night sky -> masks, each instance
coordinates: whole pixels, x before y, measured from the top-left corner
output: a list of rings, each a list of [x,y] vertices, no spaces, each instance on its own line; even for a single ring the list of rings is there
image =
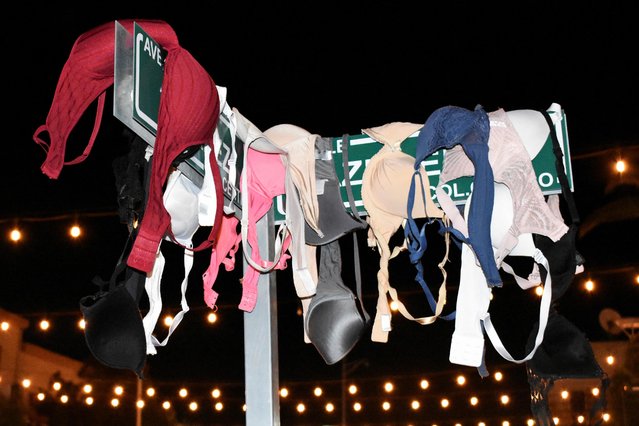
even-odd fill
[[[586,269],[560,301],[559,310],[595,340],[611,339],[599,326],[597,317],[602,308],[611,307],[624,316],[639,316],[639,286],[631,284],[632,272],[615,273],[628,267],[639,268],[636,246],[639,227],[638,173],[631,169],[621,178],[611,170],[615,159],[621,155],[630,161],[629,167],[639,167],[639,66],[637,60],[639,27],[627,2],[552,2],[508,3],[500,7],[476,1],[471,6],[456,2],[429,2],[417,8],[418,2],[362,2],[346,7],[337,2],[261,2],[259,7],[236,2],[214,4],[212,12],[191,8],[134,5],[124,8],[89,5],[84,8],[44,6],[16,13],[5,12],[2,28],[3,142],[1,177],[0,307],[26,315],[45,313],[71,323],[79,317],[78,300],[96,290],[91,281],[96,274],[108,279],[128,236],[125,224],[119,223],[112,160],[126,151],[124,125],[111,115],[112,90],[108,91],[104,117],[94,148],[85,163],[64,168],[58,180],[51,180],[39,170],[46,155],[31,137],[46,118],[59,75],[77,36],[103,22],[128,18],[163,19],[173,27],[182,45],[202,64],[218,85],[228,87],[228,102],[263,131],[276,124],[291,123],[323,136],[339,136],[396,121],[423,123],[436,108],[451,104],[471,109],[480,103],[486,110],[545,109],[555,101],[566,111],[575,185],[574,194],[582,220],[594,226],[576,242],[586,261]],[[165,347],[148,360],[150,376],[167,380],[242,380],[242,312],[238,309],[240,272],[221,272],[217,285],[221,317],[217,325],[200,330],[205,307],[202,300],[201,275],[208,263],[209,251],[197,255],[188,294],[192,309]],[[442,320],[423,328],[396,315],[388,344],[371,343],[366,335],[348,358],[370,362],[360,373],[372,375],[454,368],[446,359],[453,325]],[[288,271],[278,272],[279,355],[281,380],[339,377],[340,365],[326,366],[313,347],[302,342],[302,319],[296,315],[298,304]],[[528,306],[519,289],[509,287],[502,290],[508,302],[490,307],[497,324],[521,324],[521,328],[502,331],[513,343],[513,354],[524,354],[521,339],[527,338],[527,324],[537,316],[537,306]],[[27,333],[34,342],[78,359],[91,358],[80,333],[71,327],[57,326],[46,338],[33,331]],[[410,299],[418,316],[428,314],[407,259],[397,259],[390,272],[401,278],[395,285]],[[366,247],[364,233],[359,241],[364,263],[365,302],[371,316],[375,313],[377,254]],[[67,159],[82,152],[93,118],[94,102],[69,140]],[[77,215],[86,229],[81,241],[69,241],[64,234],[67,221],[53,219],[59,215]],[[16,246],[5,239],[10,226],[20,219],[27,233],[23,242]],[[179,274],[181,253],[166,243],[169,274]],[[166,306],[179,307],[178,280],[167,284]],[[597,292],[586,295],[580,285],[589,272],[600,281]],[[448,266],[453,307],[457,255]],[[504,363],[487,342],[487,362]],[[350,239],[345,240],[343,254],[345,263],[350,260]],[[345,266],[344,282],[354,284],[349,266]],[[613,219],[600,223],[602,206]],[[93,212],[112,213],[89,218]]]

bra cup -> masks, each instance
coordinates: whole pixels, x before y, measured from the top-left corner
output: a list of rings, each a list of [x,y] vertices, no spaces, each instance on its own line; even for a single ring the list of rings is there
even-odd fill
[[[176,170],[170,175],[163,198],[164,205],[171,218],[171,229],[176,240],[183,245],[190,245],[192,238],[199,226],[199,201],[198,194],[200,189],[184,175],[180,172]]]
[[[327,364],[331,365],[339,361],[351,351],[360,339],[364,332],[366,324],[359,313],[355,298],[344,293],[317,303],[311,302],[307,315],[307,335]]]
[[[367,322],[359,311],[354,294],[343,282],[341,276],[341,268],[342,264],[339,241],[335,241],[321,246],[319,277],[317,287],[317,291],[310,301],[304,321],[305,332],[326,363],[330,365],[339,361],[351,351],[359,340],[367,327]]]
[[[141,378],[146,358],[146,341],[142,318],[137,305],[125,285],[120,285],[107,293],[83,297],[80,301],[80,309],[86,322],[84,333],[87,345],[94,357],[103,364],[113,368],[132,370]]]
[[[305,233],[306,243],[312,245],[322,245],[334,241],[347,234],[366,227],[365,223],[359,222],[346,212],[343,203],[337,181],[330,180],[326,180],[324,184],[324,192],[318,196],[319,216],[319,228],[324,232],[324,237],[321,237],[305,222]]]
[[[528,363],[533,371],[539,376],[556,379],[601,377],[603,372],[595,357],[591,346],[584,333],[565,317],[555,311],[551,311],[542,344],[538,348],[533,357]],[[531,333],[528,343],[529,348],[533,346],[534,333]]]
[[[414,173],[414,158],[407,154],[400,151],[380,151],[370,162],[364,173],[362,189],[362,197],[365,204],[374,205],[376,210],[381,210],[391,215],[402,218],[406,217],[406,209],[411,183]],[[426,211],[420,195],[416,194],[411,217],[416,218],[434,217],[439,218],[443,217],[443,211],[436,206],[431,197],[429,180],[426,172],[422,170],[421,175],[426,197]],[[416,191],[421,192],[421,185],[416,183]]]

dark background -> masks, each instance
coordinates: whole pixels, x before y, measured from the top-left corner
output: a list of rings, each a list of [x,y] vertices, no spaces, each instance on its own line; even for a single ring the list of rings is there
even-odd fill
[[[2,28],[2,128],[5,134],[2,151],[0,219],[0,307],[37,319],[43,314],[54,319],[54,329],[44,336],[32,326],[26,334],[34,342],[76,358],[91,360],[81,334],[74,327],[80,297],[96,292],[91,280],[96,274],[108,279],[126,240],[127,231],[116,215],[117,201],[111,162],[127,150],[122,124],[113,117],[110,89],[100,132],[90,155],[83,164],[64,167],[58,180],[51,180],[39,171],[45,155],[31,137],[46,118],[60,72],[78,35],[114,18],[163,19],[173,27],[181,43],[228,92],[228,102],[263,130],[280,123],[291,123],[323,136],[338,136],[395,121],[423,123],[434,109],[448,104],[471,108],[480,103],[487,110],[544,109],[558,102],[567,114],[577,206],[589,231],[578,240],[578,248],[587,260],[586,269],[560,301],[560,311],[594,340],[613,339],[598,324],[598,312],[609,306],[624,316],[639,316],[639,287],[632,282],[637,271],[637,180],[639,124],[637,47],[639,30],[630,2],[586,2],[541,2],[496,4],[449,2],[357,2],[346,5],[328,2],[213,3],[205,7],[178,3],[164,6],[135,3],[122,7],[91,4],[83,7],[33,5],[5,13]],[[243,384],[242,312],[236,307],[240,300],[239,271],[221,271],[217,286],[220,319],[216,325],[201,327],[206,311],[202,298],[201,275],[208,264],[209,251],[197,255],[188,293],[191,310],[165,347],[148,360],[149,378],[169,382],[224,382]],[[397,316],[387,344],[371,343],[366,335],[347,359],[367,362],[353,373],[368,377],[461,369],[446,360],[453,324],[442,320],[424,328]],[[277,274],[280,380],[339,379],[341,365],[327,366],[313,347],[302,342],[302,322],[289,270]],[[523,344],[539,307],[514,286],[506,286],[490,308],[494,321],[511,344],[513,355],[523,356]],[[407,259],[397,259],[391,268],[391,278],[418,315],[429,315]],[[165,306],[178,312],[181,254],[177,248],[164,243],[168,259]],[[360,235],[366,305],[374,316],[378,255],[366,247],[364,235]],[[95,102],[69,140],[67,159],[79,154],[88,140]],[[80,241],[70,241],[64,233],[74,214],[86,229]],[[14,245],[4,237],[17,220],[25,230],[24,241]],[[454,307],[456,267],[454,252],[449,268],[449,307]],[[348,238],[344,243],[344,282],[353,284]],[[630,170],[621,177],[611,169],[618,156],[628,159]],[[486,341],[488,366],[505,363]],[[588,295],[581,287],[587,275],[597,280],[597,291]],[[442,247],[429,248],[435,260]]]

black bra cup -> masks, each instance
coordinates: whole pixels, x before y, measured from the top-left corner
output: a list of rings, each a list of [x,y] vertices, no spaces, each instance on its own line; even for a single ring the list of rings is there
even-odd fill
[[[341,257],[338,240],[321,246],[321,254],[318,285],[317,290],[308,307],[305,319],[305,330],[308,337],[327,364],[331,365],[341,360],[354,348],[368,326],[368,323],[359,310],[356,299],[352,291],[344,285],[341,276]]]
[[[146,357],[146,341],[142,318],[136,303],[125,285],[120,285],[109,291],[83,297],[80,301],[80,308],[86,323],[84,332],[87,345],[94,357],[104,365],[114,368],[133,370],[141,379]]]

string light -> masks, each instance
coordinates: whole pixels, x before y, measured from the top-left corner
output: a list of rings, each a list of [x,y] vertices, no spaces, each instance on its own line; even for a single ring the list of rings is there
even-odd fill
[[[69,230],[69,234],[72,238],[76,239],[80,237],[82,233],[82,232],[81,228],[77,225],[72,225]]]
[[[22,232],[17,228],[13,228],[9,233],[9,240],[15,243],[19,242],[22,238]]]

